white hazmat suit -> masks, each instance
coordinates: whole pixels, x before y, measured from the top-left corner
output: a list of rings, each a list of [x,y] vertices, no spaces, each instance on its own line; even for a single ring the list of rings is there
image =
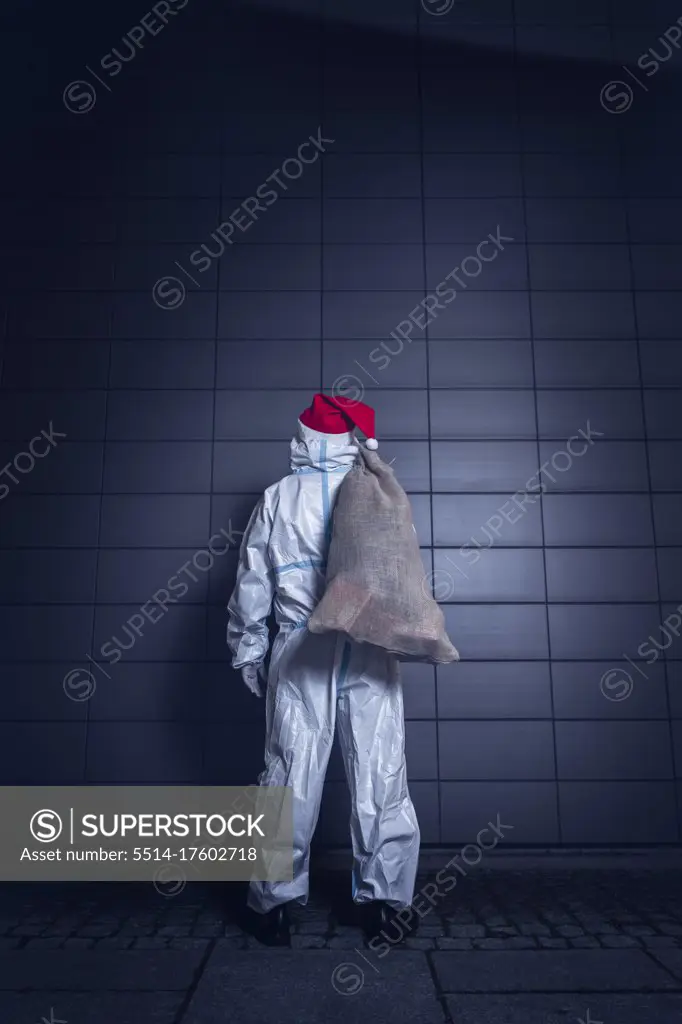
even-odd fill
[[[406,778],[402,690],[397,659],[378,647],[356,644],[335,633],[313,635],[305,626],[325,587],[325,567],[335,495],[358,452],[352,433],[324,434],[298,423],[298,435],[291,442],[291,474],[268,488],[252,514],[242,542],[235,588],[228,606],[228,641],[235,669],[260,666],[268,651],[269,639],[266,621],[273,605],[279,631],[274,641],[267,678],[265,768],[259,778],[260,785],[288,785],[293,791],[294,835],[293,881],[250,883],[248,905],[260,914],[288,901],[308,902],[310,844],[318,819],[324,780],[336,724],[351,797],[351,838],[354,858],[352,892],[356,904],[380,899],[397,908],[411,905],[418,860],[420,834]]]

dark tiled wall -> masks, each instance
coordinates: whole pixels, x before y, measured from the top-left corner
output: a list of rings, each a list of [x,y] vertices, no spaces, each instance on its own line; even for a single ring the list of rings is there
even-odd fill
[[[454,667],[405,666],[409,772],[425,843],[467,842],[496,814],[515,827],[508,842],[554,844],[678,842],[682,772],[682,639],[648,663],[651,639],[682,601],[682,269],[679,116],[682,52],[661,38],[681,13],[668,2],[501,0],[297,0],[214,6],[189,0],[131,51],[121,38],[147,14],[137,5],[70,13],[17,2],[3,16],[9,56],[2,70],[7,109],[0,224],[1,338],[0,460],[14,475],[0,501],[0,602],[2,606],[0,776],[3,782],[250,782],[262,765],[262,710],[229,667],[223,633],[236,556],[226,553],[138,637],[115,666],[101,651],[131,617],[221,528],[241,528],[261,490],[285,473],[295,417],[321,387],[359,394],[376,407],[381,450],[411,495],[425,561],[463,661]],[[189,259],[240,204],[277,170],[286,187],[202,272]],[[391,332],[459,266],[454,297],[401,345]],[[279,169],[320,126],[327,152],[292,181]],[[347,842],[346,816],[336,799],[324,805],[320,835],[327,842]],[[481,241],[506,236],[493,261],[472,262]],[[33,443],[41,457],[19,456],[48,425],[67,437]],[[636,60],[652,47],[665,62],[649,77]],[[130,58],[114,76],[101,67],[115,47]],[[342,768],[335,754],[328,788],[343,794]],[[592,442],[568,441],[584,429]]]

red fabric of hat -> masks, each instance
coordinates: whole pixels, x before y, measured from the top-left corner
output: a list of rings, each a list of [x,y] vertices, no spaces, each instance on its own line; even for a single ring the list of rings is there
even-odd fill
[[[374,439],[375,427],[375,412],[373,408],[363,403],[340,396],[329,396],[318,393],[313,398],[311,405],[298,418],[306,426],[319,432],[332,434],[349,432],[356,425],[368,439]]]

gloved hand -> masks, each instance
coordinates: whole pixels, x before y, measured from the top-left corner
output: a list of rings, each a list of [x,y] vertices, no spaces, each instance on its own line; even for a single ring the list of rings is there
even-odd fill
[[[256,697],[263,697],[263,690],[258,677],[260,676],[265,682],[267,678],[264,667],[262,662],[260,663],[254,663],[244,666],[241,670],[242,677],[244,682],[248,688]]]

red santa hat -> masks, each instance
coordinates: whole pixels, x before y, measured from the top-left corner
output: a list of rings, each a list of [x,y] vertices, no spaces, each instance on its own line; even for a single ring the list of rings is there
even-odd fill
[[[378,449],[378,442],[375,438],[375,412],[373,408],[361,402],[340,396],[326,395],[319,393],[314,396],[311,404],[299,417],[300,422],[309,428],[322,433],[335,434],[345,433],[357,426],[367,438],[366,445],[370,450]]]

